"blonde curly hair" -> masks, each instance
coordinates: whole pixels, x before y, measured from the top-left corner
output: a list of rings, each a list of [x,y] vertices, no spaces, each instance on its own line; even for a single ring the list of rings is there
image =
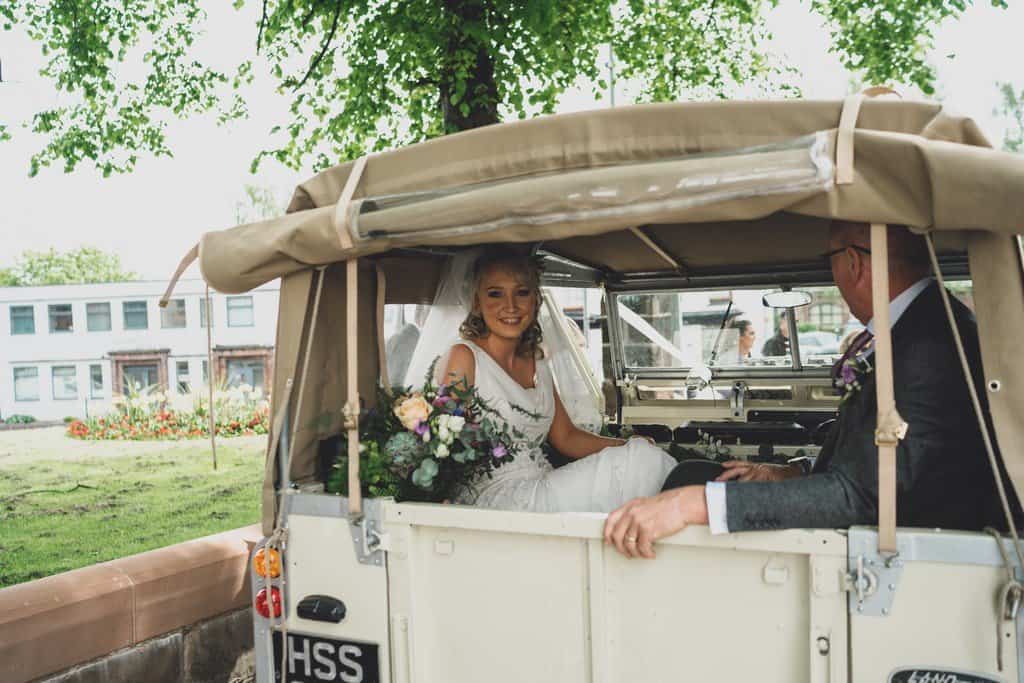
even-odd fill
[[[482,315],[478,312],[477,293],[483,274],[489,269],[495,266],[500,266],[511,272],[522,275],[534,293],[536,304],[533,321],[520,337],[515,353],[522,357],[543,358],[543,353],[540,347],[543,337],[538,319],[541,301],[540,290],[542,270],[538,260],[522,249],[505,245],[485,247],[474,264],[469,285],[473,303],[471,310],[460,326],[459,333],[463,339],[474,340],[486,337],[490,332]]]

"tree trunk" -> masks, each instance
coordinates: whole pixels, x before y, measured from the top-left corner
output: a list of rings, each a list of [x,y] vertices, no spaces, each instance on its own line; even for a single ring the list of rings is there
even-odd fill
[[[443,115],[445,133],[451,133],[489,125],[499,122],[497,107],[498,99],[497,86],[494,77],[494,61],[490,53],[491,45],[462,30],[467,22],[483,27],[486,21],[484,6],[479,0],[446,0],[445,9],[451,17],[447,49],[440,71],[439,102]],[[465,89],[453,104],[452,96],[457,93],[459,53],[472,53],[476,57],[467,71]],[[468,110],[463,112],[463,105],[468,105]],[[492,31],[495,27],[486,27]]]

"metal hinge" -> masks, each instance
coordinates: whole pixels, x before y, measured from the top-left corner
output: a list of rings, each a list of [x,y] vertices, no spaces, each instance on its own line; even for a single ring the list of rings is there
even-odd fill
[[[376,499],[363,499],[363,515],[356,519],[349,519],[348,521],[357,560],[362,564],[369,564],[377,566],[382,566],[384,562],[384,552],[389,551],[391,547],[390,535],[382,530],[380,501]]]
[[[880,554],[877,549],[877,532],[873,530],[850,529],[848,544],[848,571],[843,577],[843,589],[849,593],[848,604],[850,614],[887,617],[891,612],[903,570],[904,563],[899,554],[885,555]]]

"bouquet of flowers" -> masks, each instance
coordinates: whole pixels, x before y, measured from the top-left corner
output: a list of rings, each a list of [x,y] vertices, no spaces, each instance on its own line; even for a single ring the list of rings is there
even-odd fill
[[[464,388],[461,383],[437,386],[429,379],[433,374],[433,366],[421,390],[378,391],[377,407],[360,418],[360,478],[364,493],[371,496],[393,496],[398,500],[441,502],[455,499],[462,489],[481,476],[489,476],[492,471],[511,460],[524,436],[500,419],[500,415],[472,388]],[[343,436],[339,457],[327,481],[327,491],[347,495],[347,445]]]

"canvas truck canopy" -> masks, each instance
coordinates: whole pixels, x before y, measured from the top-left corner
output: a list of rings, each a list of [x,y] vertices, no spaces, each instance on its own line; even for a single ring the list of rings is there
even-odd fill
[[[444,260],[437,254],[469,245],[498,242],[543,243],[544,252],[589,267],[607,282],[626,277],[679,277],[812,262],[826,248],[828,223],[834,218],[907,226],[932,233],[939,254],[969,254],[990,404],[1003,456],[1019,494],[1024,486],[1024,372],[1015,340],[1024,339],[1024,291],[1018,238],[1024,219],[1024,158],[992,150],[972,120],[946,115],[938,104],[852,97],[844,101],[723,102],[646,105],[547,117],[467,131],[329,168],[298,187],[284,217],[205,234],[196,250],[205,279],[220,292],[242,292],[276,277],[282,278],[264,514],[265,527],[272,527],[275,450],[288,414],[291,481],[314,479],[317,441],[340,430],[347,382],[357,374],[361,399],[371,401],[383,366],[383,345],[377,321],[385,302],[430,302]],[[346,332],[348,308],[359,307],[356,338]],[[358,365],[352,373],[346,366],[346,348],[358,343]],[[358,294],[352,307],[345,294],[357,282]],[[359,260],[347,275],[341,261]]]

